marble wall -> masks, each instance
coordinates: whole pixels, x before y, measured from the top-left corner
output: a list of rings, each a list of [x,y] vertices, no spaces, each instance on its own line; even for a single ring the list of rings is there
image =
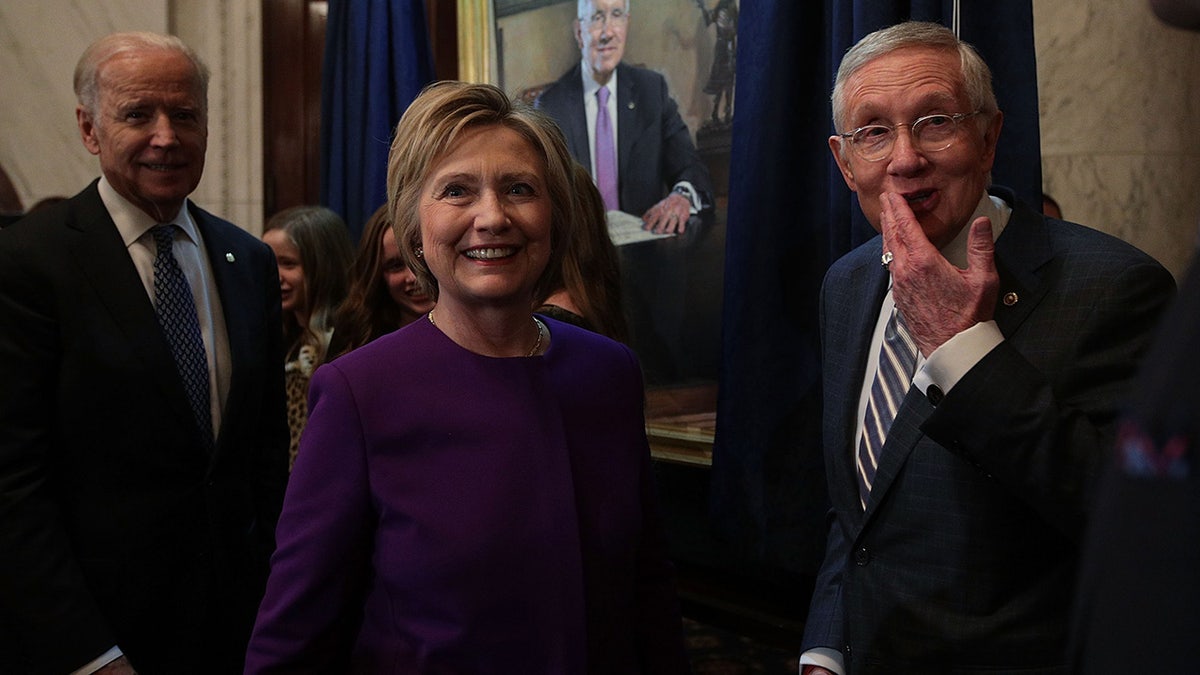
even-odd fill
[[[1042,126],[1043,169],[1046,189],[1060,201],[1067,217],[1127,239],[1163,261],[1178,277],[1186,269],[1200,216],[1200,160],[1200,135],[1190,128],[1200,109],[1200,36],[1165,27],[1151,15],[1146,0],[1033,0]],[[139,29],[175,32],[196,48],[214,71],[210,91],[210,134],[206,174],[194,197],[198,203],[256,233],[261,231],[263,204],[260,3],[255,0],[6,0],[0,3],[0,79],[5,93],[0,105],[0,157],[26,206],[47,195],[73,194],[99,173],[96,161],[81,145],[75,124],[71,74],[78,55],[91,40],[113,30]],[[694,50],[697,60],[673,66],[671,85],[681,100],[700,102],[681,111],[691,125],[701,122],[708,98],[697,94],[706,74],[697,64],[710,57],[712,35],[696,12],[655,10],[658,4],[644,4],[645,20],[630,37],[629,58],[649,64],[670,63],[669,55]],[[543,71],[507,76],[509,89],[554,79],[565,63],[577,57],[569,30],[569,4],[551,7],[517,21],[501,22],[509,46],[525,44],[529,35],[541,35],[555,56]]]
[[[76,125],[72,75],[76,61],[89,43],[107,33],[128,29],[175,33],[196,50],[212,70],[209,95],[209,136],[205,176],[192,197],[198,204],[256,233],[261,232],[263,207],[260,3],[252,0],[7,0],[0,2],[0,76],[4,95],[0,107],[0,163],[12,180],[25,207],[51,195],[73,195],[99,174],[98,161],[83,148]]]
[[[1160,260],[1179,278],[1186,269],[1200,221],[1200,135],[1192,126],[1200,121],[1200,35],[1165,27],[1150,13],[1147,0],[1033,0],[1038,70],[1044,186],[1061,204],[1066,218],[1095,227],[1130,241]]]

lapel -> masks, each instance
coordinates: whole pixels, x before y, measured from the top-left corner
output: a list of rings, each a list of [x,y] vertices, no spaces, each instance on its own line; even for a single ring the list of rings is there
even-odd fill
[[[1000,283],[994,319],[1007,340],[1015,333],[1044,296],[1049,288],[1036,273],[1052,256],[1042,216],[1017,200],[1012,192],[1004,188],[992,187],[989,192],[1005,200],[1013,209],[1008,225],[996,242],[996,262]],[[934,412],[934,407],[923,393],[912,386],[902,402],[881,452],[874,483],[863,518],[864,523],[870,519],[917,444],[924,436],[921,428],[926,419]]]
[[[618,138],[617,142],[618,176],[621,183],[629,174],[629,159],[633,154],[633,148],[646,125],[640,118],[646,112],[637,104],[641,100],[635,70],[623,64],[618,64],[617,120]]]
[[[243,301],[260,295],[249,282],[253,275],[246,273],[252,259],[249,250],[225,232],[225,226],[220,220],[188,201],[190,212],[202,236],[222,308],[230,354],[230,383],[222,413],[221,427],[218,431],[214,453],[214,462],[222,453],[226,445],[224,432],[243,407],[242,402],[246,395],[245,383],[240,381],[237,374],[248,372],[249,366],[245,363],[252,349],[250,313],[253,309]]]
[[[195,425],[189,402],[168,343],[163,335],[150,299],[112,219],[99,196],[96,180],[75,199],[66,226],[70,232],[66,245],[71,256],[94,290],[95,295],[110,314],[116,327],[121,332],[131,357],[141,361],[151,384],[162,391],[164,400],[183,425]]]
[[[1053,258],[1044,216],[1016,199],[1013,192],[1005,188],[993,187],[988,192],[1005,200],[1013,209],[1009,224],[996,243],[996,258],[1000,284],[995,316],[999,328],[1006,338],[1011,338],[1049,290],[1049,286],[1038,272]]]
[[[832,293],[829,300],[833,307],[845,309],[829,316],[830,324],[826,333],[827,344],[823,347],[828,357],[825,388],[827,405],[836,400],[837,404],[831,411],[833,427],[825,431],[837,438],[830,446],[838,449],[833,460],[835,486],[833,490],[836,494],[851,495],[854,507],[848,512],[859,513],[854,438],[863,421],[859,418],[857,408],[873,333],[880,307],[887,290],[888,277],[879,262],[883,238],[879,236],[864,245],[864,257],[847,274],[846,283],[838,290],[831,286]]]
[[[591,167],[590,147],[585,106],[583,104],[583,91],[581,67],[579,63],[555,83],[554,88],[563,87],[557,99],[559,103],[555,105],[554,116],[564,134],[570,152],[585,167]]]

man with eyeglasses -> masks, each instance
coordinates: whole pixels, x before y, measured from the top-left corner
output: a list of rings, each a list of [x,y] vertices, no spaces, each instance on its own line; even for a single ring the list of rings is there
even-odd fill
[[[634,347],[643,358],[652,380],[660,371],[666,379],[674,377],[687,359],[681,349],[688,246],[695,242],[700,219],[694,217],[714,203],[711,179],[662,74],[622,63],[631,19],[629,0],[579,0],[573,32],[583,58],[540,95],[535,104],[554,118],[563,131],[571,154],[592,172],[608,210],[619,210],[642,218],[646,230],[656,233],[689,236],[630,244],[620,248],[625,300],[630,307]]]
[[[1122,241],[1079,225],[1044,217],[1003,188],[988,185],[1002,122],[986,65],[975,50],[938,24],[909,22],[871,33],[846,53],[831,96],[836,133],[828,141],[837,164],[879,236],[839,260],[828,271],[821,297],[824,388],[824,447],[832,513],[826,556],[815,587],[802,646],[802,673],[1065,672],[1069,609],[1092,483],[1115,432],[1114,420],[1155,323],[1173,294],[1174,281],[1156,261]]]

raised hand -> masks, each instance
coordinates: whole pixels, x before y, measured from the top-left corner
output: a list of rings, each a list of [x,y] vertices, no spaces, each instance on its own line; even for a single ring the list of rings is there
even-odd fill
[[[962,270],[949,263],[926,237],[919,223],[903,197],[894,193],[883,193],[881,197],[881,227],[884,240],[883,250],[892,254],[890,269],[894,300],[922,354],[926,357],[953,336],[978,323],[989,320],[993,317],[999,281],[994,260],[994,246],[990,219],[982,216],[971,223],[967,253],[967,269]]]

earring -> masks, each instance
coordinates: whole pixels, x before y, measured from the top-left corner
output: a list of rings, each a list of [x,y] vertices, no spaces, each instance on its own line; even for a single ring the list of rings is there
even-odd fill
[[[423,258],[424,253],[422,247],[418,246],[415,250],[415,257],[419,259]]]

